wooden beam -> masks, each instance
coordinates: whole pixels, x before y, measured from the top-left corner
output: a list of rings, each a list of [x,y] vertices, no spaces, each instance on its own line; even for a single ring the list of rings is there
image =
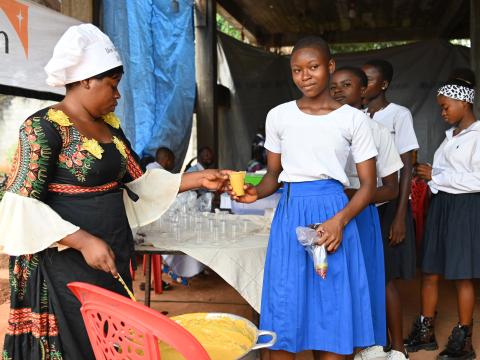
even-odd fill
[[[386,28],[384,29],[378,28],[376,29],[357,29],[349,31],[340,31],[317,33],[283,33],[280,38],[275,34],[266,35],[264,39],[263,44],[267,46],[293,46],[297,40],[308,35],[317,35],[321,36],[329,43],[350,43],[373,42],[406,41],[415,41],[439,38],[436,28]],[[468,38],[469,34],[463,30],[452,34],[452,38]]]
[[[235,1],[231,0],[218,0],[218,4],[242,25],[246,29],[254,36],[256,40],[259,45],[263,45],[263,40],[268,32],[261,24],[257,24],[252,21],[250,16],[246,13],[243,10]]]

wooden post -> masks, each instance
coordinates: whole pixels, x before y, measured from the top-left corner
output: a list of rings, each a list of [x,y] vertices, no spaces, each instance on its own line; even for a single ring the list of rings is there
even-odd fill
[[[480,78],[480,16],[480,0],[470,0],[470,29],[471,51],[471,69],[475,72],[477,84],[476,89],[476,97],[474,109],[477,116],[480,116],[480,88],[479,84]]]
[[[216,90],[217,78],[217,51],[216,18],[216,0],[195,0],[195,38],[197,95],[196,103],[197,125],[197,140],[198,148],[208,146],[213,149],[218,159],[218,125],[217,102]]]

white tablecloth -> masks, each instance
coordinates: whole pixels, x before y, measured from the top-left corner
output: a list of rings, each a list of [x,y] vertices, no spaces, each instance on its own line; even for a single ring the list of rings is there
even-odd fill
[[[208,234],[204,234],[204,238],[199,241],[194,233],[189,234],[180,241],[172,240],[172,235],[148,228],[143,231],[144,235],[145,246],[150,244],[156,248],[173,251],[180,251],[196,259],[211,268],[240,293],[240,294],[256,311],[260,312],[261,297],[263,278],[263,272],[268,242],[268,226],[262,226],[263,219],[248,216],[252,221],[253,226],[255,229],[245,234],[239,235],[235,241],[221,239],[213,244]]]

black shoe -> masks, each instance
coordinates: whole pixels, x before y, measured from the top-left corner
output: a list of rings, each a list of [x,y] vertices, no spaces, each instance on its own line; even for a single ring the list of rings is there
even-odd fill
[[[446,348],[438,355],[437,359],[442,360],[471,360],[477,358],[472,346],[472,326],[466,326],[456,325],[453,329],[448,341]]]
[[[407,352],[416,352],[420,350],[424,350],[431,351],[438,349],[438,345],[435,337],[434,330],[434,318],[430,317],[424,317],[422,322],[420,315],[415,321],[412,327],[412,329],[408,337],[404,341],[405,348]]]

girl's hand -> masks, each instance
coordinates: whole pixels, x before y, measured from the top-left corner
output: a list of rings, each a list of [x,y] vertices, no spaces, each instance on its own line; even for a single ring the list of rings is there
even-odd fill
[[[245,191],[245,195],[241,196],[237,196],[232,187],[228,185],[228,192],[231,197],[231,199],[236,201],[240,203],[251,203],[255,202],[258,198],[258,194],[255,186],[254,186],[250,184],[245,184],[244,187]]]
[[[111,273],[114,277],[118,274],[115,263],[115,256],[112,250],[108,244],[101,239],[86,232],[83,232],[84,238],[82,241],[82,246],[78,250],[80,251],[86,262],[89,266],[95,269],[100,270]]]
[[[228,174],[232,171],[228,170],[225,170],[210,169],[201,171],[202,175],[200,179],[200,187],[201,187],[207,190],[216,191],[225,191],[226,183],[228,179]]]
[[[418,164],[415,169],[416,170],[415,172],[417,176],[426,181],[430,181],[432,178],[432,166],[428,164]]]
[[[326,250],[329,252],[335,252],[340,245],[343,238],[343,231],[344,227],[342,222],[335,216],[318,226],[316,230],[319,235],[319,239],[317,242],[318,245],[325,245]]]
[[[395,246],[399,244],[404,241],[406,234],[406,228],[405,219],[400,217],[395,217],[392,223],[389,234],[389,245],[391,246]]]

